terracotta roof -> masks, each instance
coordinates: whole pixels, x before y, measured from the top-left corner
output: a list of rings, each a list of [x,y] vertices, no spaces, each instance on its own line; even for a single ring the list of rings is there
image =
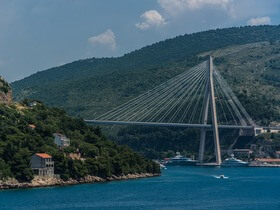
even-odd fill
[[[51,156],[45,153],[36,153],[36,155],[40,157],[45,159],[48,158],[48,159],[53,158]]]
[[[29,124],[29,127],[33,129],[37,127],[36,126],[32,124]]]
[[[280,159],[268,158],[259,158],[257,159],[256,160],[256,161],[263,162],[280,162]]]

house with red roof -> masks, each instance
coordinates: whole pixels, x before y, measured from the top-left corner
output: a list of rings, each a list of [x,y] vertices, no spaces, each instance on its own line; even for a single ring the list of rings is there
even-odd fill
[[[35,175],[41,176],[44,177],[53,177],[54,175],[54,161],[52,161],[52,157],[49,155],[45,153],[35,153],[31,158],[31,167]]]

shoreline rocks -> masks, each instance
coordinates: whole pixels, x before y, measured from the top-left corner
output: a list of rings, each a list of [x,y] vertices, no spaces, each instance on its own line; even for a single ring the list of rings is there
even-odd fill
[[[41,187],[62,186],[74,185],[78,184],[95,183],[96,183],[112,181],[127,180],[132,179],[147,178],[151,177],[160,176],[160,174],[143,173],[141,174],[131,174],[119,176],[114,175],[105,179],[100,177],[92,176],[87,176],[78,180],[72,179],[65,181],[61,179],[55,178],[48,178],[36,177],[30,182],[25,182],[21,183],[14,179],[9,179],[5,181],[0,181],[0,190],[11,189],[19,189],[36,188]]]

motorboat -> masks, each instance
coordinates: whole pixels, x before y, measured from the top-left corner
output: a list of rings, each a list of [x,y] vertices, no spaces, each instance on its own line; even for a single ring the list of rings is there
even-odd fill
[[[179,154],[181,153],[177,153],[177,155],[175,157],[171,158],[165,159],[165,165],[173,166],[178,165],[182,166],[189,165],[196,165],[198,161],[196,160],[190,159],[192,158],[185,157],[181,155]]]
[[[241,160],[234,157],[234,154],[231,154],[231,157],[226,159],[221,165],[221,166],[228,167],[242,167],[247,166],[250,164],[247,162],[245,162]]]

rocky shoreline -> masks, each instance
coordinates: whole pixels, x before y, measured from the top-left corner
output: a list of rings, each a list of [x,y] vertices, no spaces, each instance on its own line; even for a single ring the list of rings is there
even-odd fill
[[[139,174],[131,174],[119,176],[113,176],[105,178],[105,179],[100,177],[92,176],[87,176],[78,180],[72,179],[65,181],[61,179],[55,178],[46,178],[36,177],[31,181],[33,182],[23,182],[21,183],[14,179],[9,179],[5,181],[0,181],[0,190],[11,189],[18,189],[35,188],[42,187],[61,186],[74,185],[78,184],[93,183],[107,182],[109,181],[126,180],[133,179],[146,178],[158,176],[160,176],[160,174],[143,173]]]

